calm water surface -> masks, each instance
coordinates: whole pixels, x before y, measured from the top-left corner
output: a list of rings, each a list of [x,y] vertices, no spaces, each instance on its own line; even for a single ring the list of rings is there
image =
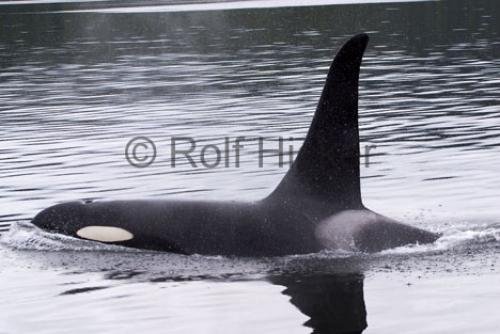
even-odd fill
[[[309,333],[354,333],[366,328],[365,333],[495,333],[500,322],[493,311],[499,304],[500,194],[500,7],[495,0],[474,1],[454,0],[280,8],[197,11],[203,4],[183,12],[158,2],[109,1],[67,2],[52,4],[0,4],[0,232],[0,277],[3,303],[0,307],[0,333],[61,332],[135,333],[139,331],[175,333]],[[372,146],[370,155],[361,159],[362,191],[366,206],[402,221],[444,234],[434,245],[402,248],[374,255],[331,253],[268,259],[234,259],[133,252],[43,234],[25,223],[40,210],[55,203],[78,199],[179,198],[252,200],[267,195],[286,172],[275,155],[280,135],[297,150],[309,126],[332,55],[345,39],[358,32],[369,32],[371,39],[361,70],[360,91],[361,150]],[[170,141],[173,136],[193,137],[198,143],[194,156],[198,163],[202,145],[215,144],[224,149],[224,138],[248,137],[237,168],[232,154],[228,167],[194,168],[183,158],[172,168]],[[132,168],[123,155],[128,140],[143,135],[155,141],[159,153],[151,167]],[[262,136],[268,153],[259,168],[256,137]]]

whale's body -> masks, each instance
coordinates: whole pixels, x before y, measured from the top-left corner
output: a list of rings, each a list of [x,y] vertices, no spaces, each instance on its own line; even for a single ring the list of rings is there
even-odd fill
[[[326,249],[346,249],[373,252],[406,244],[434,242],[438,236],[433,233],[402,224],[366,209],[361,202],[359,166],[358,99],[358,82],[361,60],[369,38],[363,33],[350,39],[338,52],[330,68],[322,95],[305,141],[290,169],[276,189],[267,197],[259,201],[249,203],[232,201],[225,202],[165,200],[146,201],[72,202],[55,205],[40,212],[31,222],[43,229],[80,238],[138,248],[189,254],[231,255],[246,256],[271,256],[310,253]]]

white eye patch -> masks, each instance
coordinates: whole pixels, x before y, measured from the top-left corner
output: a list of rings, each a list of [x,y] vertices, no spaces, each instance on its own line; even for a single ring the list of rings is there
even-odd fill
[[[115,227],[109,226],[87,226],[80,229],[75,233],[80,237],[86,239],[98,241],[103,242],[116,242],[129,240],[133,239],[133,234],[126,230],[122,228]]]

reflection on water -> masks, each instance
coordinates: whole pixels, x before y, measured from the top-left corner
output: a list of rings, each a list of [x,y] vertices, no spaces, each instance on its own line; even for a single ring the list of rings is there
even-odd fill
[[[314,333],[322,334],[331,333],[360,333],[367,327],[366,318],[366,313],[363,295],[363,275],[359,274],[345,274],[343,275],[296,275],[273,277],[271,280],[274,284],[283,285],[287,288],[282,293],[291,297],[290,302],[311,319],[304,324],[312,328]]]
[[[498,250],[498,229],[482,229],[481,225],[498,222],[500,131],[499,105],[500,31],[500,8],[495,0],[456,0],[311,7],[175,13],[145,13],[131,0],[129,13],[59,12],[117,6],[113,1],[0,6],[0,233],[5,232],[12,221],[31,218],[39,210],[60,201],[85,198],[108,199],[153,198],[254,199],[268,194],[286,171],[270,156],[260,169],[255,161],[256,141],[249,143],[241,155],[241,168],[192,169],[185,161],[172,169],[169,159],[170,136],[191,136],[203,143],[223,144],[224,137],[294,137],[297,149],[309,126],[332,55],[344,39],[362,30],[372,37],[361,71],[360,114],[362,148],[374,144],[368,167],[362,162],[364,203],[376,210],[410,223],[446,233],[463,229],[463,234],[453,234],[431,250],[449,249],[421,266],[419,258],[401,271],[412,272],[417,267],[436,272],[454,270],[458,263],[473,261],[482,271],[495,266]],[[2,247],[3,298],[7,301],[0,316],[8,315],[13,332],[31,332],[43,322],[48,333],[65,330],[75,319],[75,306],[85,330],[127,330],[124,324],[148,332],[171,324],[173,332],[186,332],[186,325],[238,332],[245,318],[250,332],[307,332],[303,322],[319,333],[361,332],[367,323],[363,295],[363,270],[327,273],[271,272],[269,280],[244,281],[270,271],[268,261],[194,258],[158,258],[150,254],[111,257],[100,252],[84,255],[63,249],[64,262],[55,264],[41,252],[29,253],[29,269],[16,271],[18,253]],[[142,169],[132,168],[122,154],[128,140],[140,134],[156,141],[159,155],[153,166]],[[60,240],[31,238],[31,246],[59,250]],[[90,264],[92,257],[105,258],[105,264],[73,272],[71,263]],[[465,242],[459,254],[454,247],[457,236],[466,238],[472,234],[478,251]],[[477,308],[450,311],[455,324]],[[205,280],[215,273],[220,280],[237,278],[237,282],[215,284]],[[382,314],[378,303],[367,304],[368,314]],[[388,319],[373,318],[368,331]],[[162,264],[159,275],[149,274]],[[406,332],[400,323],[395,332]],[[239,305],[246,313],[227,305]],[[151,265],[141,269],[141,262]]]

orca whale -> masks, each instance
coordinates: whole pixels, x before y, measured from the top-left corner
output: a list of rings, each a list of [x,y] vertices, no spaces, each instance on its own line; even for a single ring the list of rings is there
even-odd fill
[[[190,254],[249,256],[276,256],[294,254],[314,253],[326,249],[342,249],[373,252],[408,244],[433,242],[438,238],[437,234],[399,223],[365,208],[362,203],[360,189],[358,114],[358,88],[359,72],[363,54],[368,42],[367,34],[359,34],[347,41],[337,53],[329,70],[321,97],[304,143],[287,173],[274,191],[264,199],[255,202],[219,201],[145,200],[126,201],[78,202],[63,203],[47,208],[36,215],[32,223],[44,230],[89,240],[143,249]]]

